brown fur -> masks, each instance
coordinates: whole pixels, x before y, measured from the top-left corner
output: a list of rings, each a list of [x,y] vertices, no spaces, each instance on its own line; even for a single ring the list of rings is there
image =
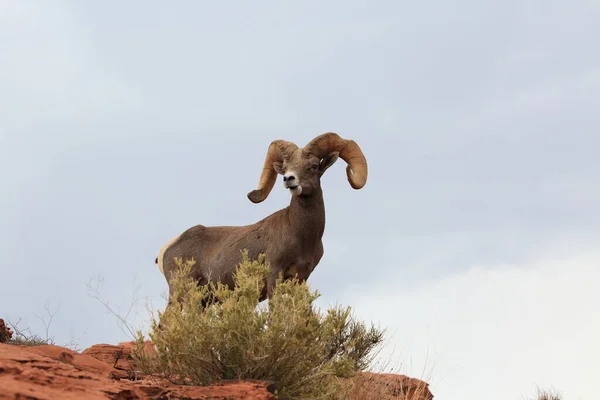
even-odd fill
[[[302,282],[308,278],[323,256],[322,238],[325,226],[325,209],[320,179],[323,174],[340,156],[348,161],[337,149],[341,147],[347,147],[349,142],[355,147],[352,157],[360,162],[349,163],[349,180],[352,167],[358,169],[364,181],[356,185],[362,187],[366,181],[366,160],[357,145],[350,141],[344,141],[335,134],[324,134],[311,142],[328,135],[336,135],[330,140],[338,140],[337,145],[330,145],[318,152],[305,150],[285,141],[274,141],[269,148],[258,189],[248,194],[248,198],[254,202],[263,201],[271,190],[277,174],[283,175],[293,173],[295,177],[294,183],[302,188],[293,190],[290,205],[251,225],[241,226],[220,226],[206,227],[200,224],[190,228],[165,246],[155,261],[161,267],[168,283],[176,267],[174,258],[194,259],[195,263],[191,275],[201,285],[219,281],[233,289],[233,275],[241,260],[241,251],[247,248],[250,259],[255,259],[263,252],[271,270],[260,300],[269,298],[281,271],[286,279],[297,277]],[[173,290],[169,287],[170,297]]]

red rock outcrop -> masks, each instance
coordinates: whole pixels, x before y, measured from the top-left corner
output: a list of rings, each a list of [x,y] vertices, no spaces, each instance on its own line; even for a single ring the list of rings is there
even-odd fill
[[[131,354],[136,345],[132,341],[117,345],[101,344],[95,345],[79,353],[58,346],[50,345],[30,347],[0,344],[0,399],[89,399],[149,400],[194,399],[231,400],[236,399],[259,400],[274,400],[274,386],[262,381],[225,381],[205,387],[174,385],[168,382],[154,378],[144,378],[136,371]],[[354,379],[354,389],[349,400],[432,400],[434,396],[430,393],[427,382],[401,375],[389,374],[360,373]],[[146,343],[148,350],[152,348],[150,343]],[[131,379],[135,374],[137,381]]]
[[[87,355],[104,362],[119,371],[123,375],[132,377],[136,373],[136,370],[132,356],[132,352],[135,350],[136,346],[135,342],[122,342],[117,345],[103,344],[96,344],[82,352],[83,355]],[[152,352],[153,348],[151,343],[148,340],[145,344],[145,352]],[[139,376],[139,371],[137,373]]]
[[[0,319],[0,343],[4,343],[11,339],[13,333],[11,329],[7,326],[6,325],[3,319]]]
[[[84,399],[89,400],[110,399],[127,400],[174,399],[200,399],[223,400],[227,399],[274,400],[275,396],[269,392],[267,383],[258,381],[228,381],[204,387],[190,386],[178,386],[152,379],[133,381],[121,378],[127,373],[88,354],[80,354],[61,347],[50,345],[30,347],[0,344],[0,399],[34,399],[47,400],[56,399],[67,400]]]
[[[354,387],[350,397],[354,399],[403,400],[432,400],[434,397],[429,389],[429,384],[421,380],[403,375],[393,374],[384,374],[365,372],[357,375],[354,379]]]

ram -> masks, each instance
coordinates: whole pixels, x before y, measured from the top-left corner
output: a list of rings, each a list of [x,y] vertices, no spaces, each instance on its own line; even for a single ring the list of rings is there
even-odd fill
[[[195,263],[190,276],[201,285],[219,281],[233,289],[235,271],[242,258],[241,250],[246,249],[250,258],[255,260],[262,252],[270,268],[261,297],[261,301],[269,297],[281,272],[285,279],[294,278],[305,282],[321,259],[324,253],[322,241],[325,225],[325,209],[321,181],[322,174],[340,158],[348,164],[346,168],[347,178],[352,188],[360,189],[366,184],[368,172],[367,161],[360,147],[352,140],[346,140],[332,132],[319,135],[302,148],[289,141],[275,140],[269,146],[257,189],[250,192],[247,196],[252,203],[260,203],[268,197],[276,181],[278,174],[282,176],[283,185],[291,194],[290,205],[253,224],[244,226],[193,226],[171,240],[160,251],[155,261],[169,284],[170,304],[174,302],[170,280],[176,268],[175,258],[194,259]]]

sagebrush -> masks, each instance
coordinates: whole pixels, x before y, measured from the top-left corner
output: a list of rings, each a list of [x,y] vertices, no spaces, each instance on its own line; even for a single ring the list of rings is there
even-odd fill
[[[152,317],[150,339],[155,347],[156,352],[144,352],[144,335],[138,332],[138,349],[135,355],[144,372],[161,376],[179,383],[206,385],[222,379],[251,379],[270,380],[276,382],[281,397],[324,399],[344,399],[351,389],[347,379],[356,373],[369,367],[378,346],[383,341],[384,331],[355,320],[349,307],[330,307],[324,314],[312,304],[320,295],[310,290],[306,282],[279,279],[271,299],[261,304],[259,298],[269,269],[262,254],[258,260],[250,260],[245,250],[235,277],[235,289],[230,289],[221,283],[201,286],[188,276],[194,261],[177,259],[178,270],[173,279],[174,297],[181,300],[181,307],[168,307],[164,312]]]

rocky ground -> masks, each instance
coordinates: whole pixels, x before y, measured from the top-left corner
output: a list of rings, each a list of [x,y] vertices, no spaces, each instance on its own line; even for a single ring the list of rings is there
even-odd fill
[[[225,381],[204,387],[175,385],[155,378],[135,376],[131,355],[134,346],[134,342],[126,342],[118,345],[97,344],[79,353],[62,347],[52,345],[24,346],[0,343],[0,399],[65,399],[87,399],[91,400],[100,399],[136,400],[155,399],[191,399],[231,400],[236,399],[259,400],[277,399],[274,393],[276,385],[270,382],[258,381]],[[425,382],[401,375],[365,373],[358,376],[352,400],[369,400],[373,399],[390,400],[429,400],[434,399]]]

